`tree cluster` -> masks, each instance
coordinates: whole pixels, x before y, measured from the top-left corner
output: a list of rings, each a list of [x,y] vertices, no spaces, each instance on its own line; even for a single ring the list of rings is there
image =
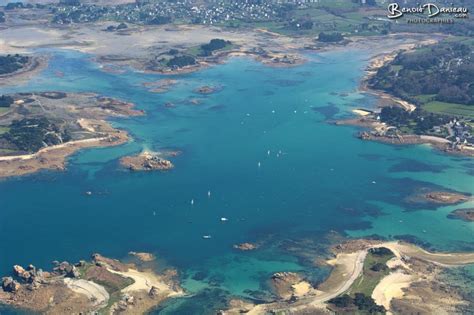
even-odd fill
[[[409,100],[416,103],[418,101],[414,97],[418,95],[433,95],[433,100],[470,105],[474,105],[474,63],[472,59],[474,53],[471,46],[461,43],[456,43],[444,42],[429,47],[425,47],[413,52],[405,52],[399,53],[393,61],[379,69],[376,75],[370,80],[369,84],[374,88],[384,90],[399,97]]]
[[[342,34],[338,32],[334,32],[330,33],[321,32],[318,36],[318,41],[323,42],[339,42],[343,40],[344,38]]]
[[[1,95],[0,98],[0,107],[10,107],[11,103],[12,105],[14,101],[13,97],[6,95]]]
[[[353,297],[347,294],[334,298],[328,301],[330,303],[334,305],[339,308],[350,308],[357,307],[358,310],[364,312],[371,314],[385,314],[386,309],[382,306],[377,305],[371,297],[366,295],[362,293],[355,293]]]
[[[187,55],[178,55],[180,56],[175,56],[169,60],[167,62],[167,66],[172,67],[176,67],[181,68],[187,66],[196,64],[196,61],[194,57]]]
[[[12,73],[20,69],[29,61],[29,57],[16,54],[12,55],[0,56],[0,74],[5,74]]]
[[[211,56],[213,51],[225,48],[226,46],[232,44],[230,43],[232,42],[221,39],[211,39],[209,43],[201,45],[202,54],[200,55],[205,56]]]
[[[43,147],[54,145],[69,141],[70,137],[67,131],[61,130],[59,126],[51,122],[47,118],[41,117],[43,118],[36,118],[17,120],[13,121],[8,132],[5,133],[0,137],[6,140],[20,150],[32,153],[37,151]]]

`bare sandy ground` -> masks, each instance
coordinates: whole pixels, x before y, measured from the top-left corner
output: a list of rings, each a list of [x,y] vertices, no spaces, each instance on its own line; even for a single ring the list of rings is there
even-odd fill
[[[386,310],[389,310],[391,301],[395,298],[399,298],[403,297],[404,293],[403,289],[409,287],[410,285],[416,278],[415,276],[404,273],[400,271],[392,273],[383,278],[375,288],[372,294],[372,298],[373,298],[376,304],[384,306]]]
[[[444,267],[450,267],[474,263],[474,253],[432,253],[424,250],[414,245],[398,242],[386,242],[369,245],[361,243],[362,248],[355,250],[350,249],[346,252],[338,253],[334,259],[326,262],[334,267],[328,278],[315,290],[310,290],[297,301],[291,304],[276,302],[272,303],[255,305],[251,307],[247,307],[248,314],[263,314],[270,311],[275,312],[287,312],[292,313],[312,309],[319,309],[324,306],[327,301],[344,293],[351,287],[354,282],[362,273],[365,259],[370,248],[385,247],[389,249],[395,254],[396,258],[389,261],[390,266],[394,267],[398,266],[404,268],[407,272],[397,271],[385,277],[379,283],[373,293],[373,297],[377,304],[382,305],[388,310],[390,310],[390,302],[394,299],[403,297],[403,289],[407,288],[418,279],[416,272],[412,273],[410,267],[403,261],[407,259],[414,258],[430,263]],[[228,314],[234,314],[239,311],[238,307],[225,312]]]
[[[387,242],[373,247],[385,247],[391,250],[396,256],[400,258],[405,257],[411,257],[426,261],[443,267],[458,266],[470,264],[474,264],[474,253],[435,253],[429,252],[417,246],[405,243],[395,242]]]
[[[93,304],[96,309],[100,309],[107,306],[110,297],[108,292],[106,291],[104,287],[94,282],[81,279],[77,279],[65,278],[64,281],[68,288],[69,288],[75,292],[81,294],[86,295]]]
[[[124,292],[131,292],[144,291],[148,292],[154,287],[158,289],[162,294],[165,293],[169,297],[173,296],[182,295],[183,291],[180,289],[176,290],[166,283],[158,276],[150,272],[143,271],[139,271],[135,269],[129,269],[126,271],[118,271],[108,268],[108,271],[126,277],[133,279],[134,283],[121,290]]]
[[[334,268],[329,277],[323,284],[318,287],[318,290],[308,290],[305,292],[316,292],[305,296],[298,301],[290,305],[283,305],[279,303],[260,304],[255,306],[249,310],[248,315],[263,314],[269,311],[277,312],[280,311],[285,311],[295,312],[310,308],[320,308],[329,300],[342,294],[350,288],[354,281],[358,278],[362,271],[365,258],[367,254],[367,250],[362,250],[352,253],[341,253],[337,255],[335,259],[328,261],[328,264],[333,265]],[[235,310],[230,310],[228,314],[232,314]]]
[[[26,52],[38,47],[53,47],[74,49],[79,51],[93,53],[99,56],[113,55],[127,57],[142,57],[151,52],[165,51],[171,47],[189,47],[205,43],[214,38],[223,38],[237,44],[247,47],[257,47],[262,44],[279,51],[284,47],[300,48],[306,40],[298,40],[288,37],[275,35],[257,31],[230,31],[214,27],[194,25],[190,26],[132,26],[124,33],[112,33],[103,31],[112,22],[101,22],[92,24],[68,26],[47,26],[43,25],[33,26],[20,26],[12,27],[2,30],[2,35],[0,41],[0,49],[6,53],[19,53]]]

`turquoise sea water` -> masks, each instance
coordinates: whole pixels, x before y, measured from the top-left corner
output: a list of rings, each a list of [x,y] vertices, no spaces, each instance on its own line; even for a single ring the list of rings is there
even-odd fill
[[[141,84],[166,77],[129,71],[119,74],[105,73],[89,56],[69,51],[50,51],[52,58],[48,69],[25,85],[2,88],[0,93],[54,90],[77,92],[93,92],[130,101],[146,111],[146,116],[114,120],[113,125],[130,131],[134,141],[118,147],[84,150],[70,157],[67,172],[44,171],[35,175],[0,181],[0,273],[7,274],[13,264],[34,264],[47,270],[53,260],[78,261],[95,252],[118,258],[124,257],[130,250],[151,252],[179,270],[185,289],[196,294],[193,298],[172,302],[160,312],[167,313],[207,310],[222,307],[223,300],[231,295],[266,299],[268,295],[265,282],[272,273],[279,271],[306,271],[313,281],[321,280],[328,271],[316,268],[288,251],[288,242],[309,239],[316,244],[323,243],[328,232],[335,231],[353,236],[416,237],[417,241],[438,250],[474,250],[474,224],[445,218],[454,208],[474,206],[472,202],[465,205],[435,208],[431,205],[415,205],[404,202],[404,198],[420,187],[442,187],[474,194],[473,174],[474,162],[470,159],[440,154],[425,146],[398,147],[359,140],[355,137],[356,128],[330,125],[326,118],[348,116],[353,108],[374,106],[373,99],[356,91],[367,60],[367,51],[351,51],[308,55],[309,63],[293,68],[271,68],[247,58],[234,58],[223,64],[199,72],[172,77],[179,82],[166,93],[151,93]],[[184,153],[172,161],[176,167],[170,172],[132,173],[119,168],[118,158],[144,150],[179,149]],[[237,252],[232,247],[235,243],[265,240],[263,248],[253,252]],[[204,96],[194,93],[194,89],[203,85],[221,86],[220,92]],[[202,101],[198,106],[188,103],[193,97]],[[164,107],[167,102],[175,103],[175,108]],[[205,241],[201,236],[210,234],[213,238]],[[222,224],[220,217],[230,220]],[[65,76],[56,76],[60,70]]]

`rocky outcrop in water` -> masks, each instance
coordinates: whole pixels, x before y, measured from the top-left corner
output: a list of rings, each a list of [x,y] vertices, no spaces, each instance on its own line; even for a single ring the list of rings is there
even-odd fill
[[[253,243],[244,242],[246,243],[237,244],[233,246],[236,249],[244,251],[248,251],[257,249],[259,247],[255,244],[251,244]]]
[[[141,171],[164,170],[170,170],[175,166],[169,160],[165,159],[159,154],[145,151],[137,155],[124,157],[120,161],[121,165],[133,171]]]
[[[474,208],[467,208],[463,209],[457,209],[451,212],[447,217],[451,219],[459,219],[468,222],[473,222],[474,220]]]

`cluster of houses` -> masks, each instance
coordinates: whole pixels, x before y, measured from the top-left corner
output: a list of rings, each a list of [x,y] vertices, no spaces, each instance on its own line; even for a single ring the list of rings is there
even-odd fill
[[[253,22],[258,21],[269,21],[283,16],[285,11],[288,10],[287,4],[290,3],[299,6],[304,6],[310,3],[316,3],[320,0],[245,0],[235,1],[223,0],[197,1],[189,0],[167,1],[137,0],[133,3],[114,6],[102,6],[81,4],[77,5],[66,5],[60,4],[52,8],[55,14],[54,22],[60,24],[91,22],[101,19],[108,19],[128,22],[133,23],[152,23],[157,20],[167,24],[169,19],[188,22],[198,24],[204,24],[211,25],[236,20]]]
[[[446,126],[450,135],[450,136],[455,144],[462,144],[470,146],[474,146],[474,136],[470,133],[472,132],[472,128],[467,122],[455,120],[450,121]]]

